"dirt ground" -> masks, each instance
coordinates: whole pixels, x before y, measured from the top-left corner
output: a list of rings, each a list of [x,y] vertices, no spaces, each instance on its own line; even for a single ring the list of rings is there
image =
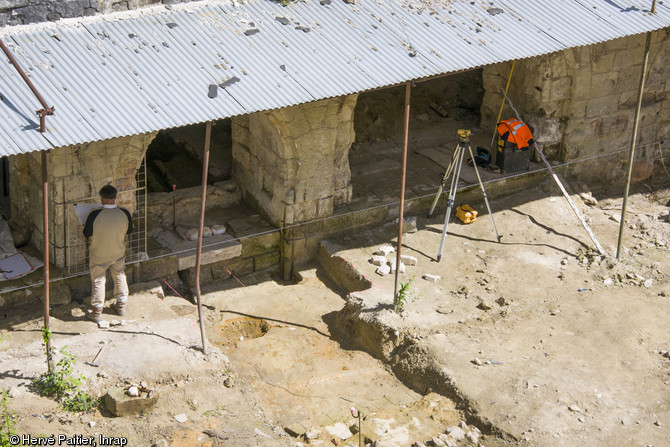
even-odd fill
[[[151,294],[154,283],[135,287],[123,325],[104,330],[87,321],[76,303],[51,310],[55,347],[65,347],[77,357],[76,370],[86,376],[85,388],[94,395],[103,395],[109,388],[144,382],[160,396],[154,409],[134,416],[114,417],[104,409],[82,414],[68,413],[52,400],[37,395],[30,381],[45,371],[39,307],[14,309],[0,319],[0,388],[15,389],[9,405],[18,415],[14,428],[21,435],[116,436],[138,446],[206,446],[359,445],[350,406],[364,414],[364,434],[378,446],[445,445],[502,445],[562,446],[589,445],[663,446],[669,444],[670,326],[670,232],[667,185],[651,192],[642,186],[630,198],[622,261],[614,260],[621,199],[593,190],[600,203],[590,208],[576,195],[572,196],[609,256],[595,255],[590,239],[556,189],[548,182],[541,188],[490,202],[502,243],[497,243],[482,203],[470,203],[483,214],[470,226],[451,221],[441,262],[435,262],[444,218],[444,206],[434,217],[416,216],[418,231],[403,236],[403,253],[418,259],[400,278],[417,296],[400,315],[391,312],[395,275],[378,276],[369,260],[378,246],[395,242],[394,224],[329,242],[330,252],[321,265],[307,266],[295,283],[285,283],[266,273],[228,281],[203,290],[204,316],[209,347],[207,356],[202,353],[196,306],[180,297]],[[346,274],[368,283],[369,290],[352,293],[337,282]],[[461,423],[470,436],[456,443],[453,428]],[[441,276],[436,283],[421,278],[425,273]],[[87,365],[103,347],[94,367]],[[105,320],[120,319],[107,310]]]

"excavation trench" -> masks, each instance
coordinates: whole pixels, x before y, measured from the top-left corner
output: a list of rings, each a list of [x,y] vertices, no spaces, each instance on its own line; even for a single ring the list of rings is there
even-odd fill
[[[302,272],[302,281],[296,284],[283,285],[268,281],[219,295],[210,302],[220,311],[221,320],[214,325],[215,335],[209,339],[222,350],[235,366],[236,380],[252,391],[261,404],[267,417],[297,441],[302,442],[319,440],[337,445],[358,445],[357,422],[349,410],[353,407],[363,415],[363,437],[369,442],[377,441],[380,446],[409,446],[418,441],[427,442],[464,420],[473,423],[478,421],[459,408],[443,389],[432,382],[424,387],[419,377],[424,371],[410,371],[415,378],[408,378],[400,363],[382,361],[359,349],[350,349],[350,340],[340,343],[339,337],[349,338],[335,327],[343,323],[340,317],[343,307],[342,295],[334,283],[313,269]],[[484,436],[486,446],[502,445],[494,437]],[[476,425],[481,432],[488,427]],[[356,328],[351,334],[361,332]]]

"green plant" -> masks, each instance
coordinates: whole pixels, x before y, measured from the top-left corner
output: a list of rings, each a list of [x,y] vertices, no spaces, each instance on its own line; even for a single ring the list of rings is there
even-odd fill
[[[11,446],[10,439],[13,436],[17,434],[14,428],[14,422],[16,418],[16,412],[10,408],[11,402],[10,402],[7,389],[1,392],[2,398],[0,401],[0,447],[7,447]]]
[[[84,391],[78,390],[75,395],[65,398],[62,403],[63,407],[67,410],[73,412],[86,412],[91,410],[96,407],[100,404],[99,399],[95,398]]]
[[[57,350],[52,347],[47,349],[47,364],[51,363],[57,352],[60,352],[61,356],[59,361],[45,373],[33,381],[40,394],[49,397],[55,397],[63,406],[66,410],[75,412],[88,411],[97,406],[100,401],[79,388],[86,378],[81,374],[77,375],[74,374],[74,366],[76,361],[76,357],[67,351],[65,346]],[[51,331],[47,329],[43,329],[43,341],[48,347],[51,337]]]
[[[413,289],[412,290],[412,285],[416,277],[414,276],[404,283],[400,282],[400,288],[398,292],[396,308],[397,313],[403,313],[405,306],[408,302],[414,302],[419,298],[419,294]]]

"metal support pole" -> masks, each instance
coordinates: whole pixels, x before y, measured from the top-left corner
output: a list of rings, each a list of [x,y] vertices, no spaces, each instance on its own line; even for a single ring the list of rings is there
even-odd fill
[[[46,115],[53,115],[55,108],[53,107],[49,107],[44,99],[23,70],[6,45],[0,39],[0,47],[27,85],[43,107],[44,108],[35,112],[40,118],[40,132],[44,133],[46,129],[45,118]]]
[[[399,275],[402,244],[402,231],[404,215],[405,194],[406,172],[408,145],[408,137],[410,109],[411,81],[406,84],[405,106],[404,129],[403,154],[402,164],[401,185],[399,211],[398,234],[398,239],[396,261],[394,295],[394,311],[397,312],[399,283]]]
[[[195,277],[196,289],[196,294],[201,335],[203,353],[208,354],[207,349],[202,311],[200,284],[200,270],[202,249],[202,245],[205,211],[207,188],[207,179],[209,160],[209,156],[211,133],[211,120],[206,123],[206,130],[204,151],[203,158],[202,191],[199,229],[196,259],[196,273]]]
[[[44,275],[44,330],[50,331],[49,312],[49,301],[50,296],[49,281],[49,262],[50,258],[49,251],[49,229],[48,206],[48,183],[47,160],[47,152],[42,150],[41,155],[42,181],[43,203],[43,234],[44,238],[43,249]],[[46,339],[46,352],[48,369],[49,373],[53,373],[53,360],[51,356],[51,340],[50,337]]]
[[[631,180],[634,159],[635,145],[636,144],[639,119],[647,68],[649,52],[651,42],[652,32],[647,33],[643,57],[642,70],[640,80],[636,107],[635,112],[633,130],[631,141],[631,146],[628,159],[628,169],[627,180],[624,193],[621,215],[616,257],[619,261],[621,257],[623,234],[625,226],[625,220],[627,204]]]
[[[516,60],[514,60],[511,67],[510,72],[507,83],[505,89],[505,94],[503,97],[498,115],[494,125],[494,129],[489,149],[493,152],[493,146],[497,132],[497,125],[500,121],[505,103],[506,95],[508,93],[508,89],[511,81],[512,76],[515,66]]]
[[[655,14],[656,12],[657,0],[653,0],[651,10],[651,12]]]

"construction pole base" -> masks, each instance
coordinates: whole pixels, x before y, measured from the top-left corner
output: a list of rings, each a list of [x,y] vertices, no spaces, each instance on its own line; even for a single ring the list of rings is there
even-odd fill
[[[437,262],[440,262],[441,260],[442,255],[440,254],[438,254],[437,257]]]

